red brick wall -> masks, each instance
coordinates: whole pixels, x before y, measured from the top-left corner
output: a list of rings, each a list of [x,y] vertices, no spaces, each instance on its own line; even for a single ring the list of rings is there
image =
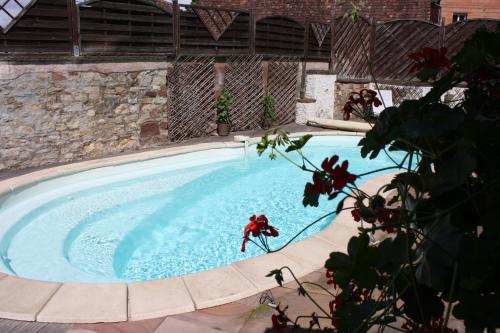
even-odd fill
[[[485,18],[500,19],[500,0],[473,0],[475,1],[467,0],[441,0],[442,15],[445,19],[446,25],[452,22],[453,13],[467,13],[468,19],[479,18]]]
[[[255,9],[258,18],[274,15],[280,15],[293,17],[300,20],[307,18],[318,21],[326,22],[330,20],[332,13],[333,0],[268,0],[264,1],[258,0],[198,0],[198,4],[212,7],[238,9]],[[355,0],[354,2],[360,7],[364,16],[372,17],[377,21],[381,21],[400,18],[414,18],[428,20],[430,19],[430,0]],[[353,8],[349,5],[337,6],[336,13],[336,17]],[[341,1],[337,0],[337,4]]]

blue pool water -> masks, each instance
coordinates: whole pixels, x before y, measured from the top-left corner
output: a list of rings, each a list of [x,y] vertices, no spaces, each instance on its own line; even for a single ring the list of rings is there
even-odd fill
[[[284,243],[309,223],[335,208],[336,202],[322,201],[319,208],[303,207],[302,196],[305,183],[310,180],[311,175],[300,170],[281,158],[272,162],[266,157],[258,157],[252,146],[246,158],[241,148],[208,150],[119,166],[102,168],[42,182],[0,199],[0,249],[2,257],[0,270],[23,277],[49,281],[97,283],[101,282],[142,281],[182,275],[227,265],[263,253],[249,243],[246,254],[240,252],[243,228],[252,214],[266,214],[271,224],[279,229],[280,237],[270,241],[272,248]],[[357,173],[391,165],[383,156],[373,161],[361,159],[358,146],[359,137],[314,137],[305,150],[309,158],[319,165],[324,157],[336,154],[350,161],[350,172]],[[316,225],[298,238],[303,239],[316,233],[331,223],[331,217]]]

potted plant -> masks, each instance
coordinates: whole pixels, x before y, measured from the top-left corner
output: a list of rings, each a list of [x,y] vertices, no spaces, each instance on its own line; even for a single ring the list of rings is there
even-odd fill
[[[271,128],[275,119],[275,100],[273,96],[269,95],[268,95],[264,97],[263,104],[263,128],[267,129]]]
[[[220,136],[228,136],[231,130],[230,125],[230,121],[229,112],[234,100],[233,96],[229,92],[225,91],[218,97],[217,103],[217,131]]]

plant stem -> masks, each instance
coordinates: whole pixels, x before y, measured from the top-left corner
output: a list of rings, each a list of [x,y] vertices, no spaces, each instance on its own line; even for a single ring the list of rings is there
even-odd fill
[[[451,312],[453,300],[456,284],[458,273],[458,261],[455,261],[453,268],[453,273],[451,285],[449,295],[449,300],[443,325],[441,329],[441,333],[445,333],[445,329],[447,328]]]

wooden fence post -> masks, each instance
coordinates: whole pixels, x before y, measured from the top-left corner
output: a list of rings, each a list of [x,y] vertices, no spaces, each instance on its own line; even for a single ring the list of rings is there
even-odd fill
[[[81,52],[80,28],[79,19],[79,13],[78,6],[74,0],[67,0],[68,15],[69,23],[70,34],[71,48],[71,54],[76,57],[80,56]]]
[[[370,23],[371,27],[370,32],[370,47],[368,57],[368,66],[372,66],[372,68],[375,72],[375,63],[374,63],[376,48],[375,50],[376,36],[376,32],[377,24],[372,17],[371,19],[370,17]]]
[[[309,47],[310,24],[310,22],[306,18],[305,25],[304,47],[304,54],[303,58],[301,75],[300,94],[300,98],[303,99],[305,98],[306,88],[307,66],[307,62]]]
[[[180,54],[180,9],[179,5],[178,0],[173,0],[173,29],[174,49],[174,53],[177,58]]]
[[[446,31],[445,18],[443,17],[441,21],[440,33],[440,37],[439,44],[440,42],[440,47],[445,47],[446,45]]]
[[[256,49],[255,42],[256,36],[256,25],[255,10],[251,9],[249,13],[249,52],[252,56],[256,54]]]
[[[331,43],[330,45],[331,49],[330,51],[329,72],[332,73],[334,72],[334,65],[336,61],[335,48],[334,50],[335,38],[335,24],[336,10],[337,0],[333,0],[333,2],[331,12],[330,32],[331,38]]]

